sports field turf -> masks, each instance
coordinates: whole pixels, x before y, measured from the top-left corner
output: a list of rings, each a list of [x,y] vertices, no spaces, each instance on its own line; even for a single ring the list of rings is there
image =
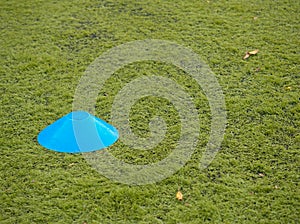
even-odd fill
[[[300,4],[298,0],[246,0],[212,1],[194,0],[141,1],[49,0],[0,0],[0,88],[1,94],[0,147],[0,223],[196,223],[300,223],[299,156],[300,144],[300,46]],[[133,40],[158,39],[171,41],[189,48],[201,56],[215,74],[225,96],[227,116],[227,126],[221,149],[207,169],[199,170],[199,161],[209,138],[210,122],[210,108],[205,94],[197,83],[183,71],[172,65],[162,62],[145,61],[133,63],[115,72],[99,92],[96,108],[96,115],[109,122],[114,97],[127,83],[143,75],[156,75],[170,78],[178,83],[191,97],[198,111],[201,124],[201,132],[196,150],[185,166],[173,175],[158,183],[135,186],[114,182],[100,174],[79,154],[65,154],[47,150],[39,145],[36,138],[39,132],[48,125],[71,111],[75,90],[86,68],[99,56],[113,47]],[[145,164],[160,161],[172,151],[180,133],[180,121],[175,108],[165,98],[146,97],[133,106],[131,112],[131,125],[134,132],[142,137],[148,135],[150,118],[157,114],[166,120],[169,129],[163,142],[152,150],[135,150],[120,141],[107,149],[116,157],[131,164]],[[244,60],[245,52],[259,49],[258,53]],[[183,200],[175,199],[178,188],[183,193]]]

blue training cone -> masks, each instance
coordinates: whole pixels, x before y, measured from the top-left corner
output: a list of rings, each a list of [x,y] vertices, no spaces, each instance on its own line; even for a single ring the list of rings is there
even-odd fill
[[[70,113],[59,119],[50,125],[40,132],[37,139],[38,139],[39,144],[43,146],[48,149],[60,152],[71,153],[78,153],[89,152],[102,149],[107,147],[113,144],[118,139],[119,135],[117,129],[113,126],[98,118],[84,111],[75,111]]]

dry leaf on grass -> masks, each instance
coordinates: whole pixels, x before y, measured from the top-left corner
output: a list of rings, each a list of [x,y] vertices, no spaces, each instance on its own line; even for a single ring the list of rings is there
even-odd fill
[[[293,88],[289,86],[288,86],[284,88],[287,90],[291,90]]]
[[[178,191],[176,194],[176,198],[181,201],[182,199],[183,201],[183,193],[182,195],[181,191]]]
[[[258,53],[259,51],[260,50],[256,49],[247,53],[251,54],[249,55],[254,55]]]
[[[259,72],[261,69],[262,68],[258,67],[255,69],[255,72]]]
[[[250,58],[250,56],[249,52],[246,52],[245,56],[243,58],[244,60],[248,58],[249,56]]]
[[[252,55],[256,55],[259,51],[260,50],[256,49],[252,51],[247,51],[244,57],[243,58],[244,60],[248,58]]]

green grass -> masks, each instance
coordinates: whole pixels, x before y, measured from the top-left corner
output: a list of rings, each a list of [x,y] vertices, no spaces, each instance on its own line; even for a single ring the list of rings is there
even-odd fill
[[[1,104],[0,139],[0,223],[209,223],[300,223],[299,157],[300,141],[299,57],[300,5],[298,0],[267,1],[201,1],[123,1],[63,0],[59,1],[1,0],[0,5],[0,46]],[[201,122],[201,133],[198,146],[190,161],[174,175],[159,183],[142,186],[130,186],[113,182],[96,172],[81,155],[63,154],[44,149],[37,143],[36,136],[47,125],[71,111],[75,89],[87,66],[100,55],[111,48],[131,40],[158,39],[169,40],[190,48],[201,56],[215,74],[224,91],[227,109],[228,123],[221,150],[207,169],[200,171],[198,167],[202,152],[208,140],[210,117],[208,102],[200,87],[181,70],[169,64],[154,62],[140,62],[129,65],[117,71],[108,81],[99,94],[95,115],[110,120],[110,109],[115,95],[128,82],[141,75],[159,75],[169,77],[179,83],[191,95],[198,110]],[[180,125],[175,108],[166,100],[151,97],[140,100],[132,109],[132,126],[134,131],[142,136],[148,136],[148,122],[154,114],[165,118],[169,128],[168,137],[153,152],[133,150],[120,142],[108,149],[117,157],[129,163],[142,164],[158,161],[168,155],[179,136]],[[241,60],[245,52],[256,48],[261,51],[247,60]],[[183,202],[176,200],[175,195],[179,186],[184,196]]]

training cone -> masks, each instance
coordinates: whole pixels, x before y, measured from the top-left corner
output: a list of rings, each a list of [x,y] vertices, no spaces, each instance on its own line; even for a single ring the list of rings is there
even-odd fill
[[[117,129],[111,125],[87,112],[83,111],[75,111],[70,113],[59,119],[50,125],[40,132],[38,136],[38,143],[48,149],[60,152],[71,153],[78,153],[89,152],[102,149],[107,147],[111,145],[118,139],[119,135]]]

